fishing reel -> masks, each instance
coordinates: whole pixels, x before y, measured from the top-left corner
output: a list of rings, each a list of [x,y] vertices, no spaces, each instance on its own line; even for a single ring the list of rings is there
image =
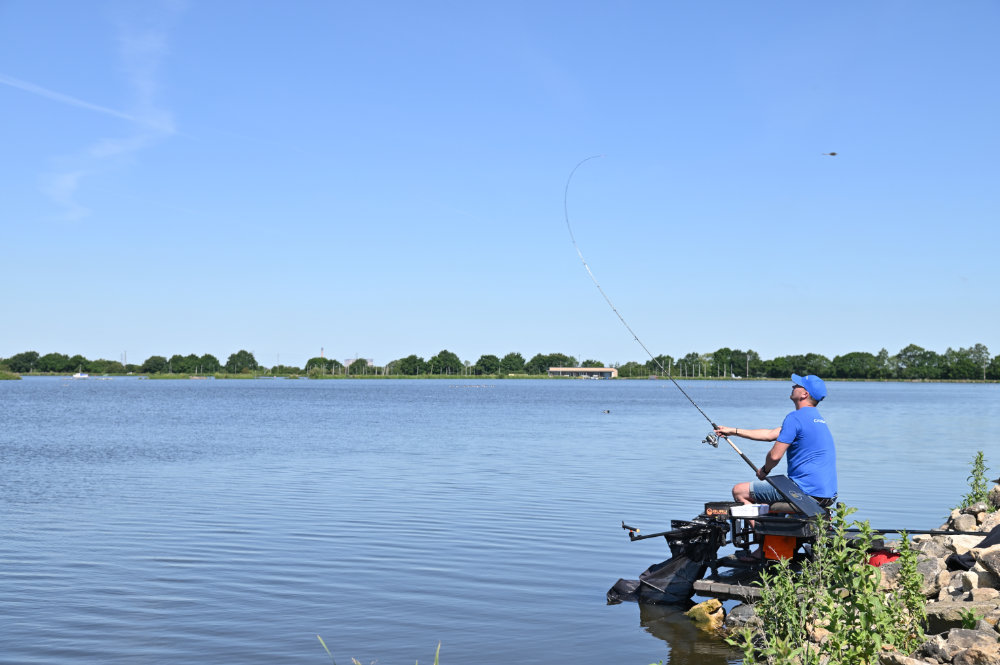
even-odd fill
[[[710,445],[715,448],[718,448],[719,444],[719,437],[712,432],[708,434],[702,442]]]

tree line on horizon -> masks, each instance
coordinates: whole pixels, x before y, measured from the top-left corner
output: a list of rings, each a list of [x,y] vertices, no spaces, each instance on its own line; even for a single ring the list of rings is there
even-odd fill
[[[858,351],[836,356],[832,360],[820,354],[788,355],[764,360],[756,351],[722,348],[710,353],[692,352],[680,357],[661,355],[644,362],[633,361],[608,365],[593,359],[579,360],[572,356],[559,353],[537,354],[527,361],[518,351],[501,356],[484,354],[474,363],[462,360],[454,353],[445,349],[426,360],[414,354],[379,366],[359,358],[346,365],[335,359],[320,357],[309,358],[304,368],[281,365],[262,367],[250,351],[242,350],[230,355],[224,364],[212,354],[195,355],[151,356],[140,364],[128,364],[104,359],[90,360],[82,356],[28,351],[0,360],[0,367],[17,374],[47,373],[60,374],[80,371],[92,374],[188,374],[192,375],[261,373],[276,376],[305,375],[313,377],[341,375],[350,376],[397,376],[442,375],[471,376],[543,375],[552,367],[615,367],[623,378],[637,378],[653,375],[680,378],[784,378],[793,374],[814,374],[825,378],[915,380],[1000,380],[1000,355],[992,358],[985,344],[976,344],[970,348],[948,349],[942,354],[911,344],[891,356],[884,347],[876,354]]]

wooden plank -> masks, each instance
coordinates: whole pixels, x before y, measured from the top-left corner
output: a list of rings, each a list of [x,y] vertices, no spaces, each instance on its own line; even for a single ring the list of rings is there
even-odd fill
[[[696,581],[693,586],[694,590],[697,595],[717,598],[723,600],[736,600],[743,601],[760,599],[760,588],[749,584],[750,580],[746,579],[735,579],[736,576],[720,575],[718,576],[710,576]]]

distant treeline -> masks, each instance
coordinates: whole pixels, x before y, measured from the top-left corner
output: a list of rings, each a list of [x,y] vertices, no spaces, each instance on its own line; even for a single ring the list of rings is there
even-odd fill
[[[893,356],[884,348],[877,353],[858,351],[836,356],[832,359],[819,354],[791,355],[765,360],[752,350],[744,351],[725,348],[706,354],[691,353],[676,359],[669,356],[660,356],[656,359],[675,377],[717,377],[784,378],[793,373],[802,375],[813,374],[826,378],[891,380],[1000,380],[1000,356],[991,357],[986,345],[977,344],[969,348],[947,349],[943,355],[911,343]],[[651,361],[642,363],[630,362],[618,367],[620,376],[637,376],[659,370],[659,365]]]
[[[195,355],[151,356],[138,365],[103,359],[90,360],[82,356],[28,351],[0,360],[0,368],[19,374],[45,373],[62,374],[80,371],[91,374],[175,374],[206,375],[219,373],[236,374],[266,374],[274,376],[306,375],[317,378],[328,376],[514,375],[543,375],[552,367],[617,367],[620,378],[670,375],[677,378],[785,378],[792,374],[815,374],[825,378],[903,380],[1000,380],[1000,356],[991,357],[985,344],[977,344],[970,348],[948,349],[942,354],[911,344],[892,356],[883,348],[876,354],[860,351],[829,358],[820,354],[790,355],[764,360],[755,351],[724,348],[708,353],[692,352],[677,358],[664,354],[648,361],[609,365],[593,359],[579,360],[563,353],[537,354],[527,361],[520,353],[512,352],[501,357],[487,353],[473,363],[445,349],[427,360],[413,354],[379,366],[364,358],[345,363],[325,357],[312,357],[303,367],[279,365],[262,367],[250,352],[242,350],[230,355],[224,364],[211,354]]]

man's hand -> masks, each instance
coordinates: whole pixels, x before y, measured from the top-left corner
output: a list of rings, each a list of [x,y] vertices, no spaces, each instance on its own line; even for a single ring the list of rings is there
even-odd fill
[[[757,471],[757,478],[760,480],[764,480],[770,472],[764,468],[766,467],[760,467]]]

